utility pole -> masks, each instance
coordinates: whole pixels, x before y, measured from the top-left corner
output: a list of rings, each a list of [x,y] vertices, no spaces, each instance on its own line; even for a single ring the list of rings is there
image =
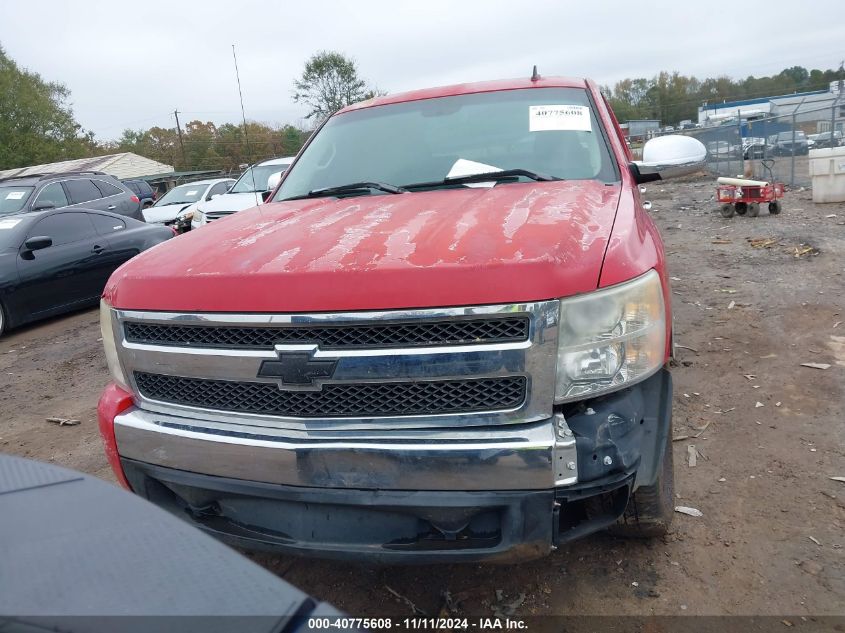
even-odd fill
[[[178,117],[178,109],[174,111],[174,116],[175,116],[178,135],[183,161],[183,169],[187,169],[187,163],[182,134],[180,125]]]

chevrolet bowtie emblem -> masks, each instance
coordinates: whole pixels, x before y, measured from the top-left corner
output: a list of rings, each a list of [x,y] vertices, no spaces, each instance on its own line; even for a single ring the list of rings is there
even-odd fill
[[[262,362],[257,377],[279,379],[282,386],[288,385],[293,386],[313,386],[317,380],[331,378],[334,374],[338,359],[324,360],[315,360],[310,353],[301,353],[279,352],[279,360],[266,360]]]

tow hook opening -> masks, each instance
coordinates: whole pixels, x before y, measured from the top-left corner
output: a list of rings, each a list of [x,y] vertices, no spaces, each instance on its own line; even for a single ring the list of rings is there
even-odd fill
[[[445,523],[431,519],[419,518],[420,529],[415,538],[407,539],[398,539],[384,545],[388,549],[423,550],[466,549],[490,548],[495,547],[501,543],[501,524],[502,518],[498,510],[479,512],[466,521],[462,521],[463,525],[459,525],[449,522]]]
[[[627,505],[631,489],[631,482],[625,482],[623,485],[594,495],[568,499],[564,498],[559,499],[555,509],[556,539],[555,545],[576,539],[580,537],[606,528],[614,524],[623,514]]]

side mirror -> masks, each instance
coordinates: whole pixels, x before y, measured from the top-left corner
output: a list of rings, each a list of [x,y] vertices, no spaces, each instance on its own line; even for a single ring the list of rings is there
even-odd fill
[[[37,211],[55,208],[55,203],[47,200],[37,201],[32,207],[32,211]]]
[[[699,170],[704,166],[707,152],[706,147],[699,141],[693,137],[678,135],[668,135],[650,139],[643,148],[643,160],[633,162],[630,167],[633,176],[638,185],[657,180],[677,177],[690,174]]]
[[[267,182],[267,190],[274,190],[280,181],[283,172],[279,171],[270,175]]]
[[[34,251],[43,249],[52,246],[53,241],[51,237],[45,236],[38,236],[27,239],[24,245],[27,251]]]

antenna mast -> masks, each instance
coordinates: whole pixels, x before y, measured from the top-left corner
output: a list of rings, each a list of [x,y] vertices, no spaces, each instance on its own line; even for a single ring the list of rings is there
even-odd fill
[[[242,113],[242,117],[244,129],[244,135],[247,152],[247,163],[249,163],[251,151],[248,137],[247,124],[245,116],[240,78],[239,73],[235,48],[235,44],[232,44],[233,57],[235,66],[236,76]],[[250,168],[253,184],[253,190],[255,190],[255,175],[254,170]]]

